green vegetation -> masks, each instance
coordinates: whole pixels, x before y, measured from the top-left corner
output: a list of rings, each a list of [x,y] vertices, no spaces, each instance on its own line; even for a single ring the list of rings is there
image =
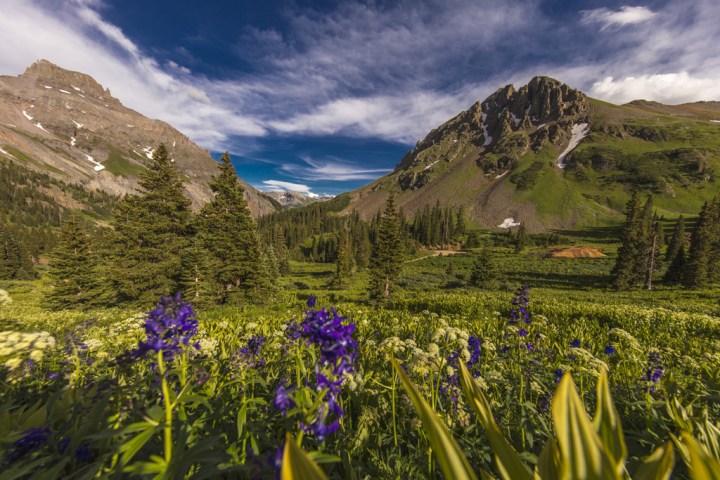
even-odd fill
[[[145,170],[143,166],[139,165],[128,160],[121,152],[116,149],[111,149],[106,160],[103,162],[103,166],[110,172],[118,176],[127,177],[131,176],[136,177],[140,177]]]

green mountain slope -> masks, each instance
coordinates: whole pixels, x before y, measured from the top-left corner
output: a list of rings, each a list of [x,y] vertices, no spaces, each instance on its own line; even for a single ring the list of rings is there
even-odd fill
[[[578,91],[548,77],[537,77],[517,90],[510,84],[434,130],[403,158],[392,173],[354,192],[348,210],[357,209],[365,218],[374,215],[381,207],[390,191],[396,191],[398,205],[409,215],[439,200],[445,204],[464,207],[473,221],[490,228],[505,227],[522,222],[532,231],[616,224],[622,220],[624,205],[633,187],[653,194],[659,213],[669,216],[696,213],[704,201],[720,192],[718,181],[720,170],[720,102],[708,102],[671,106],[641,100],[619,106],[592,99]]]

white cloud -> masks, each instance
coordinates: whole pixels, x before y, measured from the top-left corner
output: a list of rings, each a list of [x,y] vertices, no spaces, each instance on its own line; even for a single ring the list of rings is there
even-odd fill
[[[168,122],[206,148],[225,149],[229,134],[263,136],[267,130],[258,119],[227,108],[224,101],[211,100],[203,87],[204,78],[186,76],[181,80],[165,72],[154,59],[148,56],[116,27],[104,21],[96,10],[101,4],[97,1],[78,0],[48,4],[36,1],[18,0],[0,0],[0,43],[6,46],[0,59],[0,74],[20,73],[37,59],[44,58],[64,68],[90,74],[126,105],[152,118],[158,118]]]
[[[624,103],[637,99],[650,99],[667,104],[676,104],[701,100],[715,100],[720,99],[720,85],[716,79],[702,78],[693,77],[686,72],[677,73],[644,75],[636,77],[628,77],[616,80],[612,77],[607,77],[593,85],[590,91],[590,95],[617,103]]]
[[[258,188],[265,191],[291,191],[303,194],[311,198],[316,198],[320,196],[312,192],[310,187],[306,185],[276,180],[264,180],[263,185]]]
[[[280,165],[280,169],[288,174],[305,180],[314,181],[328,180],[333,181],[373,180],[384,174],[389,173],[392,169],[371,169],[363,168],[337,158],[333,158],[323,161],[318,161],[306,155],[300,156],[306,165],[290,164]],[[394,161],[398,159],[387,159]]]
[[[615,11],[605,8],[583,11],[581,13],[581,21],[584,23],[601,23],[604,29],[615,26],[623,26],[645,22],[653,18],[657,14],[644,6],[622,6],[619,11]]]

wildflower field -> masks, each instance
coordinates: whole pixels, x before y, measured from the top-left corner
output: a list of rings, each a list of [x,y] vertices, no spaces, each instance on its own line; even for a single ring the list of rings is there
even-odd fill
[[[519,479],[507,462],[508,454],[520,463],[520,472],[542,466],[547,444],[559,444],[558,458],[569,455],[558,419],[564,407],[553,397],[572,398],[571,377],[587,412],[616,413],[615,440],[606,442],[599,425],[597,438],[620,449],[608,457],[618,466],[595,476],[590,453],[586,478],[668,478],[715,478],[720,446],[720,312],[715,291],[666,291],[618,293],[595,288],[593,279],[608,272],[603,260],[562,260],[552,264],[529,257],[496,290],[484,291],[453,287],[452,281],[470,260],[440,256],[408,264],[401,280],[406,285],[391,302],[376,308],[362,299],[362,277],[345,290],[324,290],[330,267],[294,263],[294,274],[267,305],[197,311],[177,296],[138,309],[52,312],[42,306],[43,282],[6,282],[0,304],[0,478],[275,478],[301,446],[311,460],[304,475],[283,470],[283,478],[312,478],[385,479],[446,478],[453,450],[466,459],[472,474]],[[662,461],[646,457],[659,451],[672,470],[647,470]],[[560,469],[559,477],[578,478],[583,474]],[[467,392],[470,377],[480,393]],[[444,448],[433,442],[448,433]],[[523,289],[522,273],[533,282]],[[703,464],[709,476],[697,476]],[[610,403],[602,395],[605,382]]]

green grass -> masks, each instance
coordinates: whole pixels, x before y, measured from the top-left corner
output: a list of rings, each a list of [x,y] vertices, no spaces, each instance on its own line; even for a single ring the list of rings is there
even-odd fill
[[[139,176],[145,169],[142,165],[139,165],[130,161],[117,149],[111,149],[107,159],[102,165],[110,172],[116,175],[124,177],[134,176],[135,177]]]

